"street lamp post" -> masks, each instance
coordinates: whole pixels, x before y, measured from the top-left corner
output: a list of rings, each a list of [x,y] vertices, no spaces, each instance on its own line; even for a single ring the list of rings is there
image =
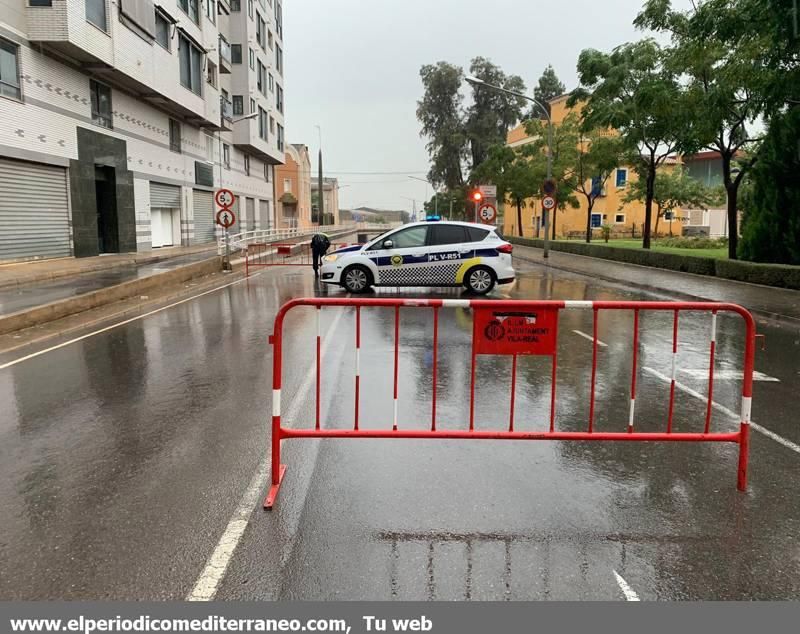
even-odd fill
[[[433,184],[429,180],[414,176],[409,175],[408,177],[411,179],[418,180],[426,183],[432,187],[434,192],[434,201],[435,205],[434,214],[438,216],[438,193],[436,189]]]
[[[553,125],[551,115],[544,105],[534,98],[526,95],[490,84],[474,76],[468,76],[464,79],[473,85],[486,88],[518,97],[534,103],[544,114],[547,119],[548,125],[547,177],[548,181],[552,179],[552,154],[553,132]],[[549,239],[550,213],[543,209],[543,214],[545,222],[544,250],[543,257],[548,259],[549,255]]]

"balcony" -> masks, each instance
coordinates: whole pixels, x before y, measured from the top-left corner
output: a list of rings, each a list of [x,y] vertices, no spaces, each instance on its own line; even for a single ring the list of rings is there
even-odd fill
[[[233,111],[231,100],[224,97],[225,96],[220,96],[220,129],[229,131],[232,130]]]
[[[226,41],[224,37],[220,35],[219,38],[219,71],[223,74],[230,74],[232,70],[232,60],[230,44]]]

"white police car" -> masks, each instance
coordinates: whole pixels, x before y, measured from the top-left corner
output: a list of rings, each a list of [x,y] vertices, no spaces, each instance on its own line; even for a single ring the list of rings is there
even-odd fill
[[[516,276],[511,262],[512,245],[502,240],[491,226],[463,222],[441,221],[427,221],[407,224],[392,230],[365,245],[342,248],[324,257],[320,273],[322,282],[341,285],[351,293],[365,292],[372,286],[463,286],[473,293],[482,295],[491,291],[496,284],[511,283]]]

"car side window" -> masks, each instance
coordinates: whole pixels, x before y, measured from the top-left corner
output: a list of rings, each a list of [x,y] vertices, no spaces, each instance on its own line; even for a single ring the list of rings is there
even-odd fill
[[[464,227],[459,225],[435,225],[430,228],[429,245],[433,246],[463,243],[468,241],[467,234]]]
[[[402,230],[385,238],[393,241],[393,248],[407,248],[420,247],[425,245],[428,226],[417,226]]]
[[[478,242],[484,240],[487,236],[490,231],[474,227],[468,227],[467,231],[469,235],[469,242]]]

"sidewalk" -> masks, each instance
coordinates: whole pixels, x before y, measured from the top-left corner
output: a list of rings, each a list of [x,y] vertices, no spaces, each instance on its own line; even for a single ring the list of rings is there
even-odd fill
[[[542,257],[543,251],[538,248],[514,245],[514,257],[539,264],[610,281],[634,285],[651,290],[664,292],[687,299],[734,303],[767,317],[784,319],[800,323],[800,291],[776,288],[704,276],[630,264],[553,251],[549,255],[549,262]]]
[[[199,245],[163,248],[141,253],[112,254],[82,258],[64,258],[19,262],[0,263],[0,289],[43,282],[65,277],[72,277],[98,271],[106,272],[160,262],[178,257],[201,253],[210,258],[216,253],[216,243]]]

